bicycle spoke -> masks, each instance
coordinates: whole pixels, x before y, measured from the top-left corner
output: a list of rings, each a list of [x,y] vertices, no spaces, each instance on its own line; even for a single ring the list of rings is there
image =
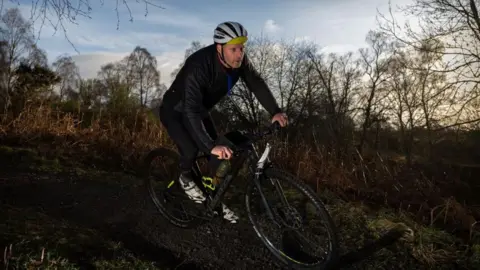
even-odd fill
[[[178,163],[179,157],[177,153],[165,148],[161,148],[155,150],[150,153],[145,160],[148,172],[148,176],[146,182],[149,194],[157,208],[166,219],[176,226],[185,227],[195,226],[200,220],[201,216],[191,211],[188,204],[189,200],[176,182],[179,177]]]
[[[275,177],[271,176],[267,179],[264,179],[273,184],[261,186],[262,191],[274,215],[273,220],[273,224],[278,224],[281,226],[272,226],[272,220],[267,216],[265,211],[253,214],[254,210],[265,210],[254,206],[258,205],[260,201],[259,192],[256,185],[251,195],[251,201],[257,201],[255,205],[251,205],[251,218],[255,225],[256,230],[263,236],[266,244],[273,250],[278,250],[277,256],[291,262],[304,265],[316,265],[325,261],[331,252],[332,233],[330,225],[322,221],[323,217],[319,215],[317,208],[314,204],[312,204],[315,211],[309,211],[307,203],[312,202],[310,198],[302,190],[298,188],[298,184],[286,179],[280,173]]]

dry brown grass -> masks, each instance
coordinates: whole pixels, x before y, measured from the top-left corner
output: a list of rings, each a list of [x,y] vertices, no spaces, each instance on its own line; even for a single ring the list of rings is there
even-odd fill
[[[288,155],[288,159],[279,160],[282,165],[308,181],[320,192],[326,188],[334,191],[343,198],[352,201],[363,201],[374,207],[391,207],[412,213],[416,216],[418,221],[428,226],[435,226],[454,231],[467,240],[475,229],[476,219],[480,219],[480,212],[471,205],[459,203],[464,200],[459,194],[459,185],[454,182],[446,182],[431,176],[419,168],[408,167],[404,162],[397,162],[376,152],[364,156],[357,152],[355,158],[348,164],[334,158],[328,151],[321,147],[315,147],[303,142],[289,148],[282,148],[274,154],[280,158]],[[466,191],[473,187],[464,184],[461,188]],[[437,168],[440,173],[444,168]]]
[[[279,164],[311,183],[319,192],[327,188],[350,200],[364,200],[374,205],[386,205],[416,214],[419,220],[427,224],[439,224],[465,231],[470,234],[476,217],[480,216],[467,206],[459,203],[462,199],[451,195],[447,189],[440,190],[438,183],[426,176],[420,170],[412,170],[400,162],[394,162],[377,153],[366,156],[356,153],[348,164],[336,159],[326,150],[320,146],[301,142],[289,146],[278,141],[274,154]],[[86,160],[95,155],[96,160],[104,160],[130,170],[138,168],[139,162],[146,152],[158,146],[172,147],[171,142],[159,121],[150,117],[147,112],[137,111],[128,118],[115,117],[101,111],[92,117],[89,123],[85,125],[85,117],[56,111],[47,106],[28,107],[16,119],[4,120],[0,123],[0,138],[6,141],[24,145],[29,144],[39,146],[46,152],[53,150],[84,155]]]
[[[100,158],[111,159],[119,159],[122,165],[126,167],[132,167],[136,165],[143,154],[154,147],[169,145],[170,141],[162,127],[157,123],[148,118],[146,113],[138,111],[132,118],[133,122],[129,123],[123,120],[114,120],[106,114],[100,112],[91,119],[87,127],[82,127],[83,116],[79,118],[74,114],[55,111],[45,105],[34,108],[30,107],[24,110],[19,116],[12,120],[4,120],[0,125],[0,134],[7,140],[22,144],[44,145],[48,148],[62,148],[94,155]]]

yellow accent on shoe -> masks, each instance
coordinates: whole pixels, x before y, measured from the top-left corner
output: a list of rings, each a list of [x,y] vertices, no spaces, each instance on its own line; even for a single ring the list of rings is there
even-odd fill
[[[204,187],[208,188],[213,191],[215,190],[215,185],[213,183],[213,179],[211,177],[203,176],[202,179],[203,181],[202,182],[204,186]],[[207,183],[208,182],[210,183]]]

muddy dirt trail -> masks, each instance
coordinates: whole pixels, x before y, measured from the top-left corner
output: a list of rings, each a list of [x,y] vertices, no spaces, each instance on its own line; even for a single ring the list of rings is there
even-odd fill
[[[229,224],[219,219],[195,229],[181,229],[169,224],[160,216],[147,196],[142,185],[141,179],[118,172],[97,172],[79,173],[75,171],[58,173],[34,171],[22,172],[11,170],[2,170],[0,174],[0,181],[2,189],[0,210],[9,207],[39,212],[57,219],[63,219],[80,226],[99,231],[108,238],[119,242],[136,255],[164,266],[173,267],[177,269],[249,269],[253,268],[270,269],[280,269],[273,262],[265,257],[264,250],[247,220],[246,213],[240,210],[241,222],[237,224]],[[85,262],[90,258],[80,258],[77,260]],[[239,209],[234,204],[231,209]]]
[[[181,229],[170,224],[158,213],[143,185],[143,179],[123,172],[110,172],[93,168],[66,158],[47,159],[39,156],[33,150],[6,148],[0,151],[0,232],[0,248],[12,243],[38,241],[35,251],[45,245],[54,250],[66,245],[59,255],[83,269],[151,269],[151,262],[159,269],[281,269],[258,238],[248,220],[244,204],[242,189],[235,188],[224,202],[241,217],[239,224],[229,224],[220,217],[195,229]],[[358,249],[373,241],[374,236],[368,227],[370,215],[361,208],[322,194],[337,227],[341,254]],[[362,253],[360,260],[341,269],[431,269],[414,258],[406,248],[392,251],[385,249],[374,255],[370,252],[368,257]],[[125,258],[145,264],[137,266],[123,264]],[[107,261],[114,264],[106,267],[98,267],[99,262]],[[111,249],[117,244],[121,245],[121,249]],[[447,264],[444,269],[453,269]],[[126,252],[127,256],[117,254]]]

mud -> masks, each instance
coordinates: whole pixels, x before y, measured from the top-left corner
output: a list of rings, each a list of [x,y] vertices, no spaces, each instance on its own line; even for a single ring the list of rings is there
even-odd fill
[[[170,224],[159,215],[143,188],[141,179],[120,173],[103,172],[94,174],[86,173],[82,175],[75,173],[21,172],[0,172],[0,182],[2,182],[1,209],[7,207],[23,208],[37,211],[57,219],[63,219],[81,226],[99,231],[108,238],[119,242],[137,256],[155,262],[159,265],[181,269],[224,269],[228,268],[241,269],[253,268],[272,269],[279,269],[275,262],[265,257],[265,251],[247,220],[246,214],[239,209],[243,205],[231,205],[232,209],[238,210],[242,220],[236,224],[230,224],[219,219],[195,229],[181,229]],[[91,259],[77,253],[77,261],[86,262]],[[92,257],[102,254],[91,254]]]

